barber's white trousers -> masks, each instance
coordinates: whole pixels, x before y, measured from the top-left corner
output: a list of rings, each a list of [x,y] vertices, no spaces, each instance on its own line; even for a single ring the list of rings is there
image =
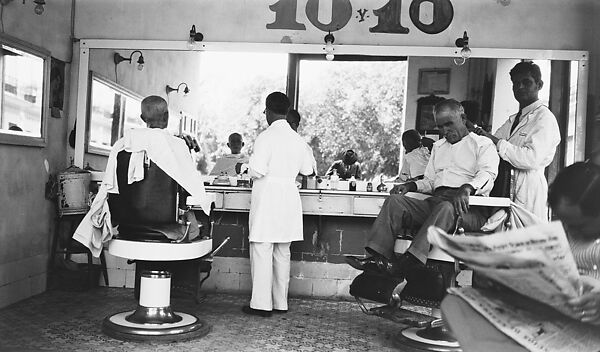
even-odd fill
[[[284,243],[250,242],[250,255],[252,286],[252,295],[250,303],[250,308],[270,311],[273,309],[284,310],[288,309],[287,299],[290,276],[290,242]]]

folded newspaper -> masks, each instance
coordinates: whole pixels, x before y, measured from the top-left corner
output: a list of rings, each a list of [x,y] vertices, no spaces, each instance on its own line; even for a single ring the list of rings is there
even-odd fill
[[[545,304],[546,311],[551,311],[550,307],[563,314],[549,314],[535,318],[522,313],[527,309],[507,309],[514,302],[510,300],[503,302],[486,291],[481,291],[471,288],[453,289],[449,290],[462,298],[500,330],[531,350],[538,351],[570,351],[573,345],[566,349],[560,349],[564,342],[559,339],[579,339],[600,346],[600,340],[595,327],[578,322],[579,312],[572,311],[566,303],[569,299],[579,296],[580,278],[565,232],[560,222],[552,222],[511,231],[483,236],[452,236],[433,226],[428,229],[428,239],[431,244],[440,247],[443,251],[465,263],[475,271],[528,298]],[[535,334],[541,330],[532,325],[548,324],[543,330],[556,333],[544,335],[548,341],[542,340]]]

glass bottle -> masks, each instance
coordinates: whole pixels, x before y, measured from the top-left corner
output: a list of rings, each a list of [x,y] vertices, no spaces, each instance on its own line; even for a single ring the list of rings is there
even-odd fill
[[[381,175],[380,178],[380,183],[377,187],[377,191],[380,192],[385,192],[387,191],[387,187],[384,182],[383,179],[383,175]]]
[[[339,176],[336,169],[333,169],[333,173],[330,177],[330,187],[333,191],[334,190],[338,189],[339,177]]]
[[[368,182],[366,186],[366,191],[368,192],[372,192],[373,190],[373,186],[371,182]]]
[[[356,191],[356,180],[354,176],[351,176],[350,180],[349,181],[349,191]]]

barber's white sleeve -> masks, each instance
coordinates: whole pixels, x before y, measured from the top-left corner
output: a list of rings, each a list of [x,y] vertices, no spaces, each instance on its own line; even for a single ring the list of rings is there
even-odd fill
[[[561,140],[559,127],[554,116],[551,113],[543,115],[532,130],[528,132],[526,139],[520,146],[511,143],[504,139],[500,139],[497,146],[500,157],[512,164],[515,168],[523,170],[529,170],[538,169],[546,164],[543,162],[554,156],[557,146]]]
[[[271,157],[271,152],[268,146],[266,145],[264,135],[259,135],[255,142],[253,149],[253,155],[249,158],[248,167],[248,172],[251,177],[258,178],[262,177],[267,174],[268,167],[268,163]]]

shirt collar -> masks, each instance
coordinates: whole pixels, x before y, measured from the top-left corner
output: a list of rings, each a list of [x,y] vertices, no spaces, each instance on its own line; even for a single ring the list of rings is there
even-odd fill
[[[286,119],[281,119],[273,121],[269,127],[280,128],[286,126],[290,127],[289,126],[289,124]]]
[[[542,105],[544,104],[539,100],[536,100],[536,101],[527,106],[522,109],[521,116],[524,116],[528,114]]]

